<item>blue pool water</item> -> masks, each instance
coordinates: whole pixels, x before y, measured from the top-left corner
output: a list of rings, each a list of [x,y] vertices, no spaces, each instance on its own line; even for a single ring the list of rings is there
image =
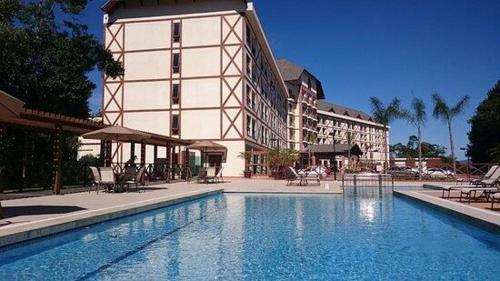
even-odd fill
[[[116,220],[6,248],[0,249],[0,280],[273,280],[491,280],[500,278],[500,235],[415,202],[387,195],[363,195],[347,194],[343,196],[293,195],[253,195],[228,194],[218,195]]]

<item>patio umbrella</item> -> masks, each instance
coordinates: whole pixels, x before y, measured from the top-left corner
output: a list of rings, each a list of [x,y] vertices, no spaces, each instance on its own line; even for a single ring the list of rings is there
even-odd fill
[[[208,152],[213,152],[222,151],[225,153],[227,149],[225,146],[216,143],[211,141],[197,141],[192,144],[187,146],[188,149],[191,149],[198,150],[205,154]]]
[[[151,138],[150,134],[137,130],[121,126],[111,126],[94,131],[89,132],[82,135],[83,138],[89,139],[106,140],[104,141],[139,142]]]
[[[24,106],[25,103],[18,99],[10,95],[5,92],[0,90],[0,120],[3,119],[17,118],[22,110],[23,110]]]

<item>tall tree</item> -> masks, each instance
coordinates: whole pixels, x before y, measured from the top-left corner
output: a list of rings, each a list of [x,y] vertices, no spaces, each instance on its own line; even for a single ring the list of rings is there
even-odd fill
[[[1,0],[0,5],[0,89],[26,102],[26,107],[84,118],[89,116],[88,100],[95,86],[88,78],[86,74],[96,68],[103,70],[111,76],[115,77],[123,71],[121,64],[113,60],[112,54],[106,50],[92,34],[88,33],[88,28],[78,22],[78,15],[86,6],[88,0],[41,0],[35,1],[13,0]]]
[[[426,108],[424,101],[420,98],[413,98],[410,110],[404,110],[403,113],[404,116],[407,121],[416,127],[417,131],[418,158],[419,178],[421,180],[422,168],[422,150],[421,141],[422,143],[421,129],[424,125],[427,117],[425,108]]]
[[[88,30],[87,26],[79,23],[79,15],[86,5],[88,0],[0,0],[0,89],[24,101],[27,108],[35,109],[84,118],[89,116],[88,100],[95,86],[86,75],[95,68],[114,78],[124,72],[121,64],[115,61],[112,56]],[[9,129],[0,143],[0,153],[10,167],[3,171],[5,182],[12,186],[20,186],[19,179],[24,179],[22,184],[46,187],[50,184],[50,165],[46,164],[51,162],[51,136],[43,133],[37,133],[14,129]],[[76,138],[67,136],[64,141],[64,148],[71,152],[64,155],[64,163],[70,160],[69,154],[76,153]]]
[[[381,100],[376,97],[370,97],[370,102],[372,109],[372,113],[375,121],[383,125],[384,131],[386,135],[388,132],[388,127],[391,122],[396,119],[403,117],[401,109],[401,103],[398,98],[394,98],[387,106],[383,104]],[[387,134],[384,138],[384,172],[386,171],[388,164],[388,147]]]
[[[464,112],[465,108],[469,101],[470,97],[467,95],[462,97],[454,106],[450,107],[438,93],[434,93],[432,96],[434,104],[433,115],[436,119],[440,119],[446,124],[448,128],[450,147],[451,155],[451,159],[454,173],[456,174],[456,160],[455,155],[453,138],[452,129],[452,123],[455,118],[456,117]]]
[[[474,115],[469,121],[471,128],[469,135],[470,146],[468,150],[473,162],[479,163],[484,162],[492,162],[496,159],[495,155],[500,156],[498,153],[500,146],[500,79],[493,88],[487,92],[487,97],[478,106]]]
[[[416,136],[410,136],[407,144],[397,143],[390,146],[390,151],[395,154],[396,157],[412,158],[416,158],[419,154],[418,147],[415,147],[415,143],[418,143],[418,140]],[[446,152],[446,147],[437,144],[433,144],[422,141],[421,144],[421,153],[423,158],[445,158]]]

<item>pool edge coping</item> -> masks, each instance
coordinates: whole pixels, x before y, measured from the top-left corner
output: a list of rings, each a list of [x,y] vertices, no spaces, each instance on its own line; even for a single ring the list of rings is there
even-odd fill
[[[461,216],[461,217],[486,226],[493,227],[495,230],[500,231],[500,215],[490,211],[477,208],[460,203],[446,200],[441,198],[425,194],[412,190],[394,190],[393,194],[396,196],[400,196],[424,203],[436,208],[442,210],[452,213],[452,214]]]
[[[18,225],[2,230],[7,233],[0,234],[0,249],[6,246],[24,242],[30,240],[44,237],[79,228],[141,213],[190,201],[217,194],[225,192],[223,188],[213,188],[197,191],[193,191],[181,194],[170,195],[141,201],[124,204],[106,208],[91,210],[84,213],[78,213],[41,220]],[[30,227],[25,226],[30,225]]]

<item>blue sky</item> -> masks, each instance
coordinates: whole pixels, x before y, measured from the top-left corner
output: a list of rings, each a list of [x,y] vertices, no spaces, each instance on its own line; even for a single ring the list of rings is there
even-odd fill
[[[457,149],[468,144],[467,134],[469,127],[467,121],[472,115],[476,107],[500,77],[500,0],[447,0],[425,0],[343,1],[254,0],[255,5],[276,58],[286,58],[305,67],[322,81],[328,101],[359,109],[370,113],[369,96],[376,96],[386,102],[395,97],[399,97],[407,107],[414,96],[423,98],[428,107],[428,121],[423,131],[423,140],[448,146],[448,135],[445,125],[432,118],[431,94],[438,91],[451,105],[464,95],[471,95],[471,102],[466,112],[455,121],[453,128],[459,160],[464,154]],[[102,39],[102,14],[99,8],[105,0],[92,0],[79,21],[89,25],[90,31]],[[409,135],[414,134],[416,130],[401,120],[391,124],[391,143],[406,142]],[[89,103],[94,111],[99,110],[102,88],[99,73],[93,72],[88,75],[98,85]]]

